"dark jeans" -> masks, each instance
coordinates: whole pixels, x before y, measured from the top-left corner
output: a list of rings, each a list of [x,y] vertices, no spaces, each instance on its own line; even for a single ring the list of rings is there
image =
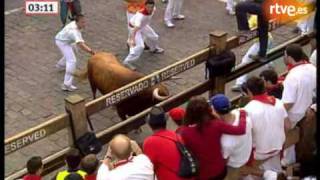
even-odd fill
[[[69,3],[67,3],[63,0],[61,0],[60,3],[60,18],[63,25],[64,26],[66,24],[68,15],[68,11],[71,10],[72,19],[73,17],[74,19],[76,15],[81,14],[81,7],[80,0],[74,0],[71,5],[72,7],[72,9],[68,9],[70,8],[68,4]]]
[[[240,30],[250,30],[248,24],[247,13],[257,15],[258,17],[258,32],[260,47],[259,55],[262,57],[266,56],[267,47],[268,43],[268,21],[267,17],[263,14],[262,4],[254,2],[250,2],[246,1],[248,2],[241,2],[237,4],[235,8],[237,21],[239,31]]]

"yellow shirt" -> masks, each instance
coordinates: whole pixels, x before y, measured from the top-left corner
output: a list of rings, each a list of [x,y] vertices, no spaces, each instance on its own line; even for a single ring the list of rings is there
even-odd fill
[[[256,28],[257,26],[257,15],[251,15],[248,21],[249,25],[249,28],[252,29]],[[271,33],[269,31],[268,33],[268,37],[271,41],[272,39],[273,38]],[[259,38],[255,38],[254,41],[257,42],[259,41]]]

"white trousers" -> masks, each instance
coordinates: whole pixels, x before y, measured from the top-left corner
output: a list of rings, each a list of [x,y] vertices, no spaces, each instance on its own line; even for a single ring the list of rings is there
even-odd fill
[[[149,46],[150,50],[151,51],[156,50],[154,49],[158,48],[158,41],[159,37],[157,33],[148,25],[142,28],[143,29],[138,30],[135,36],[135,45],[134,47],[130,47],[129,54],[125,59],[124,62],[126,63],[131,62],[136,60],[140,57],[143,52],[145,46],[144,45],[144,39],[146,39],[146,44]],[[133,28],[130,28],[130,33],[132,33]]]
[[[258,55],[260,49],[260,45],[259,42],[255,42],[248,50],[242,59],[241,62],[237,67],[242,66],[243,66],[252,62],[254,61],[250,58],[249,59],[249,55]],[[236,79],[236,85],[241,85],[247,81],[248,75],[249,74],[246,74]],[[262,71],[266,69],[269,69],[273,67],[273,63],[272,62],[264,66],[263,67],[260,71]],[[271,49],[272,45],[272,41],[269,40],[268,45],[268,49]]]
[[[181,14],[181,10],[183,2],[183,0],[168,0],[167,6],[165,11],[164,18],[165,21],[171,21],[175,15],[176,16],[177,16]]]
[[[135,14],[136,13],[131,13],[127,11],[126,13],[127,17],[127,22],[128,34],[128,38],[130,34],[130,29],[131,29],[129,25],[130,20]]]
[[[56,44],[60,50],[63,55],[63,57],[59,60],[57,64],[60,66],[64,67],[65,65],[66,69],[66,70],[64,78],[64,83],[67,87],[68,86],[72,85],[73,79],[73,73],[75,72],[76,68],[76,57],[73,48],[73,46],[58,40],[56,40]]]
[[[234,12],[236,4],[239,2],[247,1],[245,0],[226,0],[226,10],[230,11],[233,10]]]

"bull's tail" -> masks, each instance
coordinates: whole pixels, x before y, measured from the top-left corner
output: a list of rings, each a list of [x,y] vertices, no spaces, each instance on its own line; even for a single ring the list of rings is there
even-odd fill
[[[88,77],[88,68],[85,68],[84,70],[76,72],[74,75],[75,76],[79,78],[81,80],[86,80]]]

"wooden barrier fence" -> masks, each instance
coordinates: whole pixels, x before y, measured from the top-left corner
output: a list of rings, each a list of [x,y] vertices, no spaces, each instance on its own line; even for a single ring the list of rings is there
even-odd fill
[[[194,67],[204,62],[210,57],[220,52],[225,49],[232,49],[251,40],[254,36],[249,37],[245,40],[235,36],[227,39],[227,33],[220,31],[215,31],[209,35],[209,47],[202,50],[197,53],[153,73],[92,101],[85,103],[84,99],[78,95],[74,95],[70,96],[65,99],[66,107],[72,118],[66,113],[64,113],[37,126],[16,135],[5,140],[5,156],[38,141],[65,128],[70,128],[70,120],[75,126],[75,133],[76,139],[88,131],[87,122],[87,117],[93,114],[118,103],[133,95],[137,94],[145,89]],[[269,60],[263,63],[258,62],[254,62],[245,66],[238,68],[225,76],[216,78],[211,80],[207,80],[171,97],[160,103],[158,105],[163,107],[166,111],[172,108],[180,105],[187,101],[192,96],[202,94],[208,91],[212,94],[218,92],[224,92],[224,88],[226,83],[257,68],[282,56],[285,46],[291,43],[298,43],[304,46],[309,40],[309,36],[298,36],[270,50],[267,56]],[[151,108],[148,108],[142,112],[131,117],[111,127],[96,134],[99,140],[105,144],[117,133],[126,133],[126,129],[130,128],[133,129],[144,124],[144,118]],[[74,140],[69,129],[69,147],[66,148],[48,157],[44,158],[44,169],[43,176],[58,168],[64,165],[63,158],[70,147],[74,146]],[[6,179],[15,179],[21,177],[27,172],[25,168],[6,177]],[[280,26],[276,21],[270,21],[272,30]],[[233,98],[233,103],[237,102],[239,97]],[[256,35],[256,29],[251,32]]]

